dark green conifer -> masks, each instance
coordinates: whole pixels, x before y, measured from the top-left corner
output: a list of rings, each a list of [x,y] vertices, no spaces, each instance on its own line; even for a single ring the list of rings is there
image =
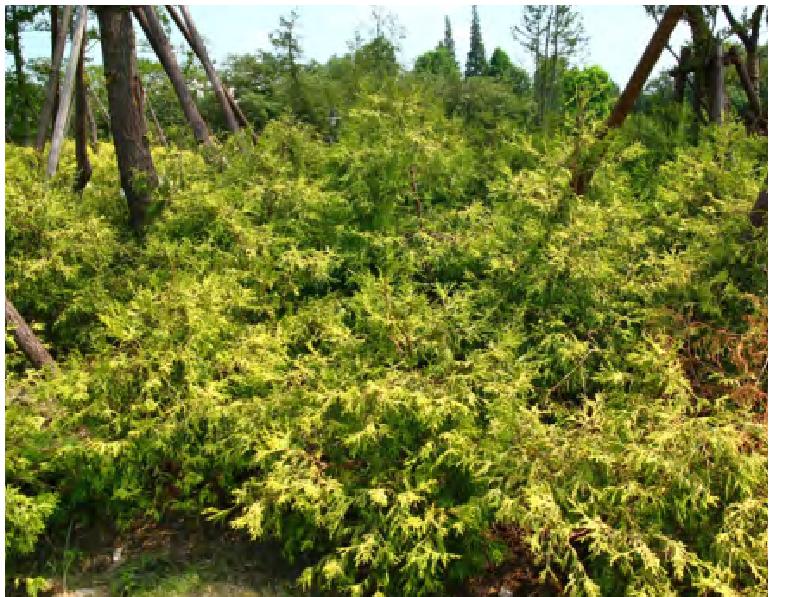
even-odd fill
[[[472,9],[473,13],[473,18],[471,26],[470,49],[467,56],[467,60],[465,70],[465,78],[486,75],[488,68],[488,63],[483,43],[479,19],[475,4]]]

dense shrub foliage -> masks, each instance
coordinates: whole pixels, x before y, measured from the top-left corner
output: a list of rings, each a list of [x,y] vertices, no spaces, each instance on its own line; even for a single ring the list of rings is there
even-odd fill
[[[288,118],[269,122],[257,146],[232,138],[216,154],[157,148],[154,155],[161,180],[152,224],[143,244],[129,233],[111,145],[100,143],[92,183],[79,197],[69,191],[75,163],[68,154],[54,183],[44,183],[39,158],[32,149],[9,146],[6,155],[6,293],[50,347],[60,366],[55,374],[33,372],[7,334],[7,555],[11,574],[28,575],[37,541],[76,520],[112,520],[123,526],[181,516],[205,517],[247,532],[251,540],[275,537],[289,556],[306,555],[312,564],[300,575],[303,586],[350,595],[454,594],[461,582],[511,557],[501,531],[516,528],[543,583],[573,595],[764,594],[767,589],[766,312],[767,299],[766,233],[752,228],[746,217],[764,177],[765,139],[749,138],[734,125],[707,132],[697,146],[680,145],[661,157],[628,131],[614,138],[585,198],[570,193],[567,160],[576,142],[572,136],[532,137],[502,124],[479,137],[465,134],[465,115],[445,117],[441,103],[412,90],[392,89],[364,96],[345,119],[337,144]]]

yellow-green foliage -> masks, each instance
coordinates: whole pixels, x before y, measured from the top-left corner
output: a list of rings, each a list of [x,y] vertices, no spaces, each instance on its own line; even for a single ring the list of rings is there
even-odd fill
[[[746,216],[762,180],[758,164],[765,145],[728,125],[646,175],[651,149],[616,138],[586,197],[571,194],[564,164],[573,142],[560,138],[542,144],[513,133],[486,147],[474,147],[457,121],[423,113],[415,101],[372,96],[352,111],[339,143],[329,145],[290,120],[269,123],[257,147],[233,140],[215,156],[161,148],[154,155],[162,183],[144,245],[127,232],[111,146],[101,145],[92,182],[80,197],[69,192],[70,155],[55,183],[45,183],[33,150],[8,146],[6,169],[7,294],[52,348],[60,365],[56,375],[31,373],[13,344],[8,356],[7,545],[11,563],[23,561],[40,534],[76,516],[131,521],[176,513],[206,516],[247,532],[252,539],[275,537],[289,555],[305,554],[314,563],[300,576],[305,585],[355,595],[447,594],[452,586],[504,557],[505,547],[491,532],[497,524],[518,526],[537,567],[574,595],[763,594],[767,585],[767,453],[760,405],[696,395],[680,359],[685,334],[669,312],[743,333],[744,319],[766,303],[766,235],[751,228]],[[414,163],[423,212],[419,220],[410,171]]]

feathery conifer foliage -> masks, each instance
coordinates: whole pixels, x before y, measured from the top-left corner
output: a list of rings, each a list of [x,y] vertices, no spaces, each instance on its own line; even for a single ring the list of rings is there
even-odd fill
[[[294,594],[409,596],[512,592],[580,595],[767,594],[767,227],[754,227],[747,217],[767,175],[767,141],[735,122],[693,129],[683,105],[636,113],[598,145],[598,166],[584,197],[570,190],[570,157],[595,139],[616,92],[603,69],[562,67],[557,129],[537,131],[534,99],[521,71],[498,49],[480,75],[462,81],[443,43],[416,74],[402,71],[386,16],[377,11],[374,35],[324,64],[290,62],[286,52],[233,58],[228,81],[261,134],[255,146],[246,130],[198,149],[173,95],[167,96],[169,147],[152,147],[159,185],[152,189],[145,244],[130,231],[112,144],[102,140],[91,154],[93,176],[78,199],[71,190],[77,163],[69,142],[56,177],[46,182],[36,149],[9,143],[6,152],[6,293],[58,364],[52,370],[34,370],[6,330],[6,572],[32,595],[93,561],[80,551],[89,530],[109,530],[120,545],[131,535],[182,521],[209,525],[251,544],[268,540],[294,563]],[[154,66],[141,64],[141,76],[165,97],[167,79]],[[288,90],[294,65],[307,109],[300,115]],[[111,569],[119,593],[135,594],[134,581]],[[201,111],[217,100],[207,93]]]

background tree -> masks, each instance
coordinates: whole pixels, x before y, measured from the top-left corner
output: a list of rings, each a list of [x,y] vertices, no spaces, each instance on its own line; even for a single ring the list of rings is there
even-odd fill
[[[455,63],[456,61],[455,43],[453,35],[451,24],[449,16],[446,15],[444,18],[444,38],[442,42],[442,46],[446,48],[453,59]]]
[[[281,73],[285,76],[288,101],[294,113],[300,117],[310,119],[311,115],[310,105],[302,84],[301,66],[299,62],[302,56],[302,49],[296,32],[299,16],[296,10],[292,10],[289,15],[280,17],[280,26],[269,37],[279,63]]]
[[[428,73],[434,75],[445,77],[459,77],[459,72],[458,65],[455,60],[453,55],[442,42],[434,50],[426,52],[418,57],[415,62],[414,69],[415,73]]]
[[[547,124],[547,117],[550,112],[559,110],[563,103],[560,87],[564,66],[584,49],[587,41],[584,31],[580,14],[567,5],[528,5],[524,7],[521,23],[512,28],[513,36],[528,52],[534,62],[534,87],[538,108],[538,120],[540,124]]]
[[[465,77],[468,78],[476,76],[482,76],[486,74],[488,66],[477,9],[475,5],[472,8],[472,20],[470,32],[470,48],[467,57],[465,69]]]
[[[10,136],[27,140],[31,127],[33,114],[31,92],[27,83],[21,38],[21,33],[34,27],[38,15],[45,12],[46,6],[42,5],[21,6],[17,5],[6,5],[5,10],[5,51],[12,54],[14,63],[13,80],[16,96],[14,103],[15,109],[13,113],[14,118],[7,119],[6,128]]]

